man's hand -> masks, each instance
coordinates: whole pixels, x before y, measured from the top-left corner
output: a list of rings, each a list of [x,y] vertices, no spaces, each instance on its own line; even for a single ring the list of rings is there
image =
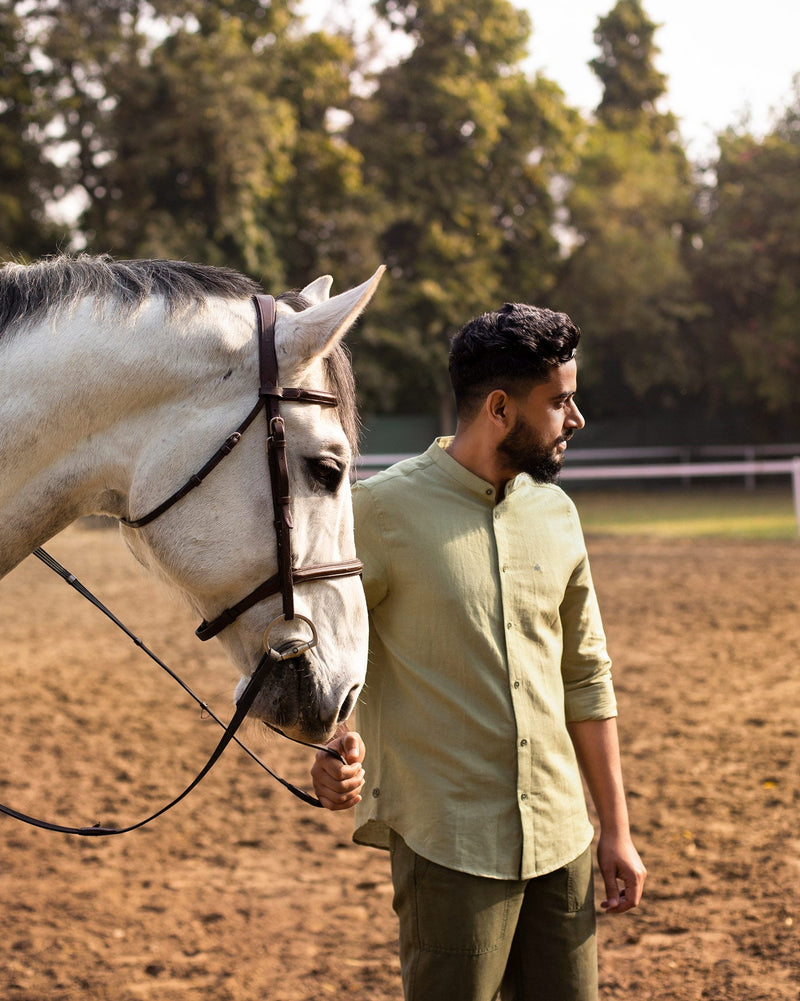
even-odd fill
[[[322,751],[318,751],[311,772],[314,790],[324,808],[335,811],[350,809],[361,801],[361,791],[365,783],[364,772],[362,765],[366,751],[364,743],[359,734],[355,732],[346,732],[334,738],[328,745],[332,749],[338,751],[346,761],[345,765],[335,757]]]
[[[600,905],[608,913],[619,914],[637,906],[641,900],[647,871],[629,837],[618,839],[605,837],[601,832],[598,848],[598,863],[604,881],[606,898]]]
[[[647,872],[631,840],[627,808],[623,787],[616,719],[612,717],[607,719],[575,721],[567,725],[600,821],[600,837],[598,847],[598,863],[604,881],[606,897],[600,905],[609,913],[619,914],[637,906],[641,899]]]

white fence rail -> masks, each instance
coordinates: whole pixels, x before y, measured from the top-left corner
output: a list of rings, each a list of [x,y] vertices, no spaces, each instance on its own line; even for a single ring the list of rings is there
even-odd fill
[[[668,446],[605,448],[582,448],[571,446],[569,450],[570,463],[583,462],[601,462],[612,461],[631,462],[639,460],[660,459],[687,462],[711,459],[737,459],[748,462],[766,458],[791,458],[800,456],[800,443],[784,444],[740,445]]]
[[[577,450],[570,450],[569,464],[564,467],[560,477],[565,481],[610,481],[648,479],[681,479],[685,484],[695,479],[721,477],[736,478],[743,477],[750,486],[757,476],[787,475],[791,477],[795,515],[800,535],[800,455],[783,459],[756,459],[748,461],[629,463],[622,465],[581,465],[575,462]],[[396,454],[361,456],[357,465],[357,476],[363,478],[408,456]],[[637,452],[636,458],[643,458],[646,451],[651,458],[655,449],[596,450],[592,458],[599,458],[599,453],[621,455],[632,459],[631,452]],[[742,448],[733,454],[742,454]]]
[[[605,480],[681,478],[684,482],[707,477],[737,477],[753,478],[766,475],[787,475],[791,476],[794,508],[798,534],[800,536],[800,457],[786,460],[762,460],[743,462],[686,463],[616,466],[565,467],[560,475],[563,480]]]

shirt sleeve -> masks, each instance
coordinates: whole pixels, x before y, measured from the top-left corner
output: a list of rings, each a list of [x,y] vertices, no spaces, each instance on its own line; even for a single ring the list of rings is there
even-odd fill
[[[607,652],[606,640],[587,556],[585,552],[572,574],[560,611],[563,633],[562,675],[564,684],[566,720],[572,722],[589,719],[606,719],[617,715],[611,672],[611,661]]]
[[[355,483],[352,493],[353,499],[356,552],[363,565],[362,580],[368,608],[373,609],[383,600],[388,591],[388,573],[386,563],[386,550],[380,527],[376,502],[370,490],[362,483]]]

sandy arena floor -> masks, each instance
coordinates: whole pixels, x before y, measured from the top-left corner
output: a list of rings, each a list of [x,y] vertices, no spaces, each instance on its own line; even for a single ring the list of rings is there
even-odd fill
[[[797,1001],[800,996],[800,552],[799,544],[590,538],[589,545],[615,666],[626,777],[636,840],[650,872],[646,900],[640,911],[618,918],[600,916],[602,998],[689,1001]],[[305,807],[259,771],[241,751],[231,747],[204,784],[172,812],[142,831],[108,839],[83,839],[40,831],[0,816],[0,998],[4,1001],[160,1001],[401,1001],[387,856],[350,844],[351,818]],[[0,802],[65,824],[124,824],[150,813],[184,787],[217,741],[218,728],[124,636],[39,562],[31,558],[0,583]],[[145,578],[113,532],[80,525],[62,534],[48,547],[225,717],[236,678],[213,643],[201,644],[193,637],[194,621]],[[305,783],[312,752],[260,735],[249,731],[252,747],[289,779]]]

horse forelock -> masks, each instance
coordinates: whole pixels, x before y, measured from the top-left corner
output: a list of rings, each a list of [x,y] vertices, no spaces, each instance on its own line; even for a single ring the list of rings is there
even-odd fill
[[[358,453],[361,425],[358,417],[355,380],[349,350],[340,343],[326,359],[327,374],[332,386],[332,390],[338,398],[338,414],[349,443],[354,461]]]
[[[40,320],[57,308],[66,307],[87,296],[110,301],[124,311],[132,311],[151,296],[161,296],[167,311],[202,300],[210,296],[231,299],[254,295],[261,290],[254,281],[234,270],[180,261],[152,260],[115,260],[107,255],[62,255],[27,265],[7,264],[0,268],[0,332],[13,323]]]

